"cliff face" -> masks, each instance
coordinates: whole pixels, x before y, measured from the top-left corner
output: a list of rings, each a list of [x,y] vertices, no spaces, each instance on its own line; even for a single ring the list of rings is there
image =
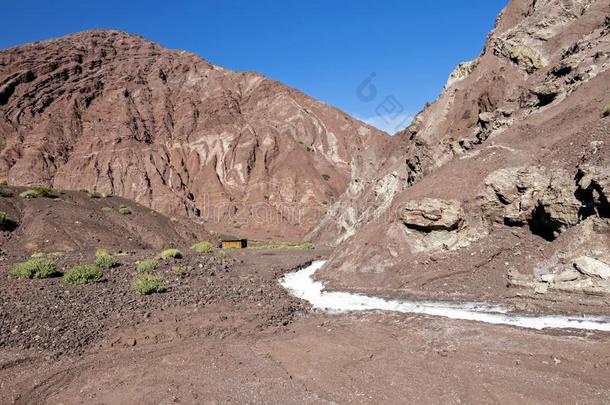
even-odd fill
[[[344,288],[396,288],[402,291],[421,288],[454,289],[456,294],[467,291],[466,285],[518,285],[541,289],[579,291],[592,280],[581,272],[566,286],[547,281],[567,270],[573,270],[575,260],[583,255],[610,264],[606,174],[610,169],[609,127],[610,79],[610,2],[599,0],[514,0],[504,9],[479,58],[459,65],[436,102],[426,107],[406,130],[392,139],[390,156],[376,173],[351,183],[365,184],[356,202],[348,193],[341,197],[321,222],[317,232],[336,242],[342,242],[323,271],[323,277]]]
[[[141,38],[114,31],[89,31],[53,40],[0,51],[0,177],[15,185],[47,185],[62,189],[86,189],[120,195],[170,215],[193,217],[219,230],[233,231],[248,236],[287,238],[299,238],[307,232],[348,185],[353,157],[371,145],[384,142],[387,135],[297,91],[255,73],[237,73],[213,65],[190,53],[165,49]]]

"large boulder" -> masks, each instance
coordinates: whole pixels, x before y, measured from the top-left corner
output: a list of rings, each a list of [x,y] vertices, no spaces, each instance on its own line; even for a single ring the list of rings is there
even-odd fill
[[[421,199],[423,200],[410,201],[402,206],[399,215],[401,221],[409,228],[419,230],[424,232],[441,231],[450,231],[457,230],[462,226],[464,219],[464,214],[460,202],[453,200],[447,200],[428,198]]]

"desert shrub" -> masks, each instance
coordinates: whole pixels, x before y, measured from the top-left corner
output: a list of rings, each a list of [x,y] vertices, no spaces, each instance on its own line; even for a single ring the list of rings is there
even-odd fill
[[[143,260],[139,263],[137,267],[138,271],[142,272],[143,273],[150,273],[155,271],[158,267],[158,261],[155,259],[150,258],[152,259],[147,259]]]
[[[185,277],[188,273],[188,269],[187,266],[181,265],[179,266],[177,266],[173,267],[173,269],[177,275],[181,277]]]
[[[93,199],[97,199],[101,198],[101,194],[100,194],[96,192],[89,192],[88,194],[89,198]]]
[[[114,267],[118,264],[117,260],[112,256],[107,254],[103,254],[101,255],[97,255],[95,260],[95,264],[99,267],[103,269],[110,269]]]
[[[107,249],[103,248],[97,248],[95,254],[96,257],[100,256],[109,255],[109,251]]]
[[[7,213],[3,211],[0,211],[0,227],[8,223],[9,220],[8,217]]]
[[[1,248],[0,249],[0,257],[8,256],[7,255],[7,254],[5,250]]]
[[[215,253],[214,256],[220,259],[224,259],[228,257],[228,254],[224,251],[219,251]]]
[[[320,176],[324,179],[322,180],[329,181],[330,177],[331,176],[327,174],[323,174]]]
[[[172,248],[164,250],[160,253],[160,257],[164,259],[170,258],[179,259],[183,257],[183,255],[181,251],[177,249],[173,248]]]
[[[108,198],[112,196],[110,193],[109,193],[104,192],[100,193],[101,198]]]
[[[44,258],[48,255],[46,253],[40,252],[36,252],[30,255],[31,258]]]
[[[0,189],[0,197],[5,197],[3,198],[12,197],[13,195],[13,193],[9,191]]]
[[[39,196],[37,191],[32,189],[29,189],[19,194],[20,197],[24,199],[29,199],[36,198]]]
[[[80,264],[73,267],[64,273],[63,281],[68,284],[86,284],[98,282],[102,277],[102,272],[98,266],[93,264]]]
[[[54,199],[59,197],[57,193],[55,193],[52,189],[45,187],[38,187],[33,189],[29,189],[19,194],[20,197],[26,199],[30,199],[39,197],[52,198]]]
[[[606,117],[610,116],[610,104],[606,105],[602,112],[602,116],[605,117]]]
[[[157,293],[165,291],[165,285],[163,277],[146,274],[145,275],[141,275],[135,278],[133,282],[133,287],[136,292],[141,295],[148,295],[153,293]]]
[[[58,195],[52,189],[45,187],[38,187],[33,190],[36,192],[38,196],[48,198],[58,198]]]
[[[132,213],[130,209],[129,208],[125,206],[121,206],[118,211],[120,214],[125,215],[130,215]]]
[[[85,193],[89,193],[88,189],[84,188],[80,188],[79,191]]]
[[[213,246],[210,242],[206,241],[202,241],[197,243],[192,246],[191,247],[192,250],[198,253],[209,253],[213,251]]]
[[[56,267],[53,261],[43,258],[37,258],[35,259],[31,259],[25,262],[15,264],[9,272],[9,276],[13,278],[44,278],[51,277],[55,272]]]
[[[103,207],[101,210],[106,213],[110,213],[113,212],[113,208],[109,207]]]

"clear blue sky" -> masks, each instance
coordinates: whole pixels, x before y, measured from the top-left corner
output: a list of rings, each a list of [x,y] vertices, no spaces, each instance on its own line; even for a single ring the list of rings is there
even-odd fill
[[[479,54],[497,15],[506,4],[508,0],[364,1],[315,0],[301,1],[283,0],[256,1],[252,0],[150,1],[3,0],[0,30],[0,48],[61,36],[73,32],[94,28],[110,28],[140,34],[167,47],[193,51],[213,63],[234,70],[253,70],[285,83],[360,118],[370,119],[379,126],[392,128],[398,121],[394,117],[399,110],[396,106],[386,124],[374,117],[384,110],[377,107],[391,95],[393,104],[402,106],[404,116],[415,114],[428,101],[435,100],[449,74],[458,62],[474,58]],[[377,96],[371,101],[366,102],[356,96],[357,86],[373,72]]]

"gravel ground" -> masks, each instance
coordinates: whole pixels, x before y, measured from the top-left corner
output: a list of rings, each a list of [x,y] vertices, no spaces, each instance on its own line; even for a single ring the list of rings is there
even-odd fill
[[[256,305],[262,315],[258,314],[259,327],[286,325],[291,322],[295,312],[301,310],[305,305],[290,297],[277,283],[277,277],[289,268],[276,268],[267,273],[242,271],[244,260],[238,257],[218,258],[213,255],[199,255],[182,250],[187,255],[181,260],[171,259],[159,260],[160,265],[156,273],[163,276],[168,291],[147,296],[139,296],[132,288],[132,281],[138,274],[136,261],[156,255],[156,251],[141,251],[127,256],[119,257],[120,266],[104,271],[103,279],[96,284],[82,285],[66,285],[60,276],[47,279],[17,280],[7,277],[12,264],[26,258],[5,260],[0,265],[0,349],[28,349],[50,352],[53,356],[82,353],[94,343],[108,336],[113,329],[128,327],[141,321],[142,317],[172,308],[185,307],[202,307],[218,302]],[[60,273],[77,263],[94,261],[92,255],[70,254],[56,260]],[[181,278],[172,268],[178,265],[187,266],[189,272]],[[255,255],[266,262],[264,254]]]

